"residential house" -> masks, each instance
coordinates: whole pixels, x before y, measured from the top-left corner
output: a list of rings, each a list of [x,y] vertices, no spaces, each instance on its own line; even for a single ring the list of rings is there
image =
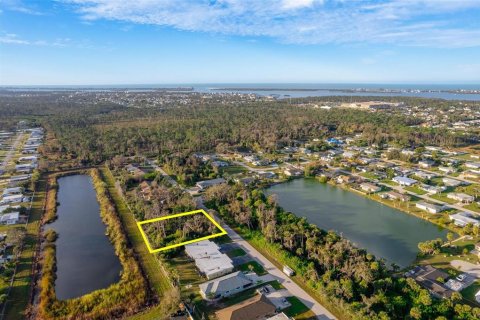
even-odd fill
[[[218,179],[214,179],[197,182],[196,185],[199,189],[204,190],[212,186],[217,185],[224,183],[226,183],[226,180],[222,178],[216,178]]]
[[[267,320],[290,320],[293,318],[288,317],[285,313],[281,312],[281,313],[275,315],[271,317],[266,319]]]
[[[246,186],[250,185],[254,183],[256,179],[253,177],[245,177],[241,178],[237,177],[234,180],[235,182],[240,184]]]
[[[435,162],[433,160],[429,159],[425,159],[420,161],[419,160],[418,164],[420,167],[425,168],[430,168],[434,166],[435,164]]]
[[[302,176],[304,174],[303,170],[297,168],[291,167],[284,169],[284,173],[285,175],[290,177],[291,176],[295,177]]]
[[[23,202],[24,198],[25,197],[21,194],[14,194],[16,195],[4,196],[1,201],[0,199],[0,204],[6,204]]]
[[[232,272],[234,268],[232,261],[227,255],[220,252],[220,248],[213,242],[206,240],[186,245],[185,250],[186,254],[194,260],[196,265],[200,272],[205,275],[208,279],[213,279]]]
[[[446,190],[447,188],[444,186],[432,186],[427,184],[423,184],[419,186],[420,189],[427,192],[429,194],[437,194],[442,192]]]
[[[224,298],[236,294],[245,290],[252,286],[254,284],[253,280],[246,275],[242,271],[238,271],[233,273],[225,275],[221,277],[208,281],[199,285],[200,293],[202,297],[206,300],[214,300]]]
[[[256,172],[257,177],[261,179],[272,179],[276,178],[276,174],[274,172],[268,171],[258,171],[260,172]]]
[[[360,188],[364,191],[368,193],[373,193],[381,191],[381,187],[375,184],[367,182],[360,184]]]
[[[454,167],[446,166],[442,166],[438,167],[439,170],[440,171],[446,174],[450,174],[456,172],[456,169]]]
[[[412,186],[417,183],[418,183],[418,181],[404,176],[396,176],[391,180],[397,183],[402,186]]]
[[[429,180],[430,180],[436,177],[437,175],[434,173],[427,172],[419,170],[412,172],[413,175],[420,178],[420,179]]]
[[[480,170],[480,162],[466,162],[465,165],[466,168]]]
[[[437,269],[430,265],[426,265],[424,266],[418,266],[413,269],[405,274],[405,276],[410,277],[416,280],[416,282],[429,291],[434,297],[440,298],[449,299],[454,291],[444,286],[438,279],[446,280],[449,276],[448,274],[442,271]]]
[[[454,222],[454,224],[460,227],[464,227],[468,224],[477,225],[475,226],[480,226],[480,222],[479,220],[474,218],[473,215],[467,212],[462,212],[450,215],[450,220]]]
[[[464,193],[448,193],[447,196],[447,198],[455,200],[459,202],[468,204],[473,202],[475,200],[474,196],[469,195]]]
[[[337,177],[336,181],[341,184],[346,183],[351,183],[355,182],[355,180],[353,176],[347,175],[341,175]]]
[[[24,189],[21,187],[14,187],[12,188],[8,188],[4,189],[4,190],[2,194],[3,196],[7,196],[14,195],[23,194]]]
[[[383,193],[381,196],[391,200],[399,200],[403,202],[409,201],[411,199],[409,195],[405,194],[402,194],[398,192],[393,191],[389,191],[390,192]]]
[[[18,223],[20,218],[19,213],[20,212],[13,212],[9,213],[0,215],[0,224],[9,225],[17,224]]]
[[[480,179],[480,172],[477,172],[473,170],[467,170],[462,173],[463,177],[469,179],[467,178],[474,179]]]
[[[445,177],[441,179],[442,180],[445,186],[454,187],[456,187],[462,185],[463,183],[462,181]]]
[[[276,311],[275,305],[271,303],[267,297],[262,294],[260,294],[253,297],[231,306],[220,310],[215,313],[218,320],[262,320],[268,317],[275,315]]]
[[[425,202],[423,201],[421,201],[416,203],[416,207],[422,210],[426,211],[430,213],[435,214],[439,213],[445,210],[445,207],[443,206]]]
[[[353,159],[357,154],[357,153],[350,151],[345,151],[342,155],[343,158],[348,159]]]

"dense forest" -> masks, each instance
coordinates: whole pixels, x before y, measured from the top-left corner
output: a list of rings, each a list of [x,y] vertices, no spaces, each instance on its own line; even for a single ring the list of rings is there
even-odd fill
[[[445,130],[414,127],[409,126],[418,124],[418,120],[401,115],[346,109],[336,109],[326,110],[313,108],[302,104],[291,104],[284,101],[230,103],[226,104],[200,102],[185,106],[167,106],[159,108],[133,108],[107,102],[86,102],[82,103],[67,101],[52,93],[52,95],[42,95],[36,98],[12,99],[0,97],[0,117],[31,117],[54,133],[56,139],[46,145],[47,151],[52,151],[62,155],[63,159],[68,159],[84,165],[100,163],[117,155],[131,156],[136,155],[154,156],[169,162],[172,167],[183,161],[193,152],[245,148],[267,152],[274,152],[279,147],[291,145],[296,141],[338,135],[349,135],[362,132],[365,140],[368,144],[390,142],[402,146],[418,146],[427,141],[431,144],[446,146],[462,145],[468,140],[468,136],[452,134]],[[178,158],[172,160],[172,155]]]
[[[274,196],[266,197],[259,189],[251,189],[238,185],[225,184],[212,187],[206,191],[205,199],[208,206],[217,210],[229,225],[236,225],[245,237],[276,254],[281,261],[293,267],[304,282],[326,301],[334,309],[339,309],[350,319],[478,319],[480,315],[480,308],[474,308],[460,303],[461,295],[454,294],[450,300],[437,300],[431,297],[428,290],[422,288],[412,279],[392,274],[398,267],[387,268],[382,260],[378,260],[364,250],[356,248],[346,239],[331,231],[324,231],[291,213],[286,212],[278,206]]]

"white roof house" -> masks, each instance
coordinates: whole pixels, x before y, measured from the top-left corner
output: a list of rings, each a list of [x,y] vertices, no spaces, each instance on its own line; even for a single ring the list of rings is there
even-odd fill
[[[476,301],[480,303],[480,289],[475,295],[475,297]]]
[[[224,183],[226,182],[226,180],[222,178],[216,178],[218,179],[214,179],[197,182],[196,185],[198,187],[201,189],[205,189],[212,186]]]
[[[217,244],[213,242],[208,240],[203,240],[205,241],[201,241],[190,244],[185,245],[185,251],[187,255],[193,259],[195,259],[220,253],[220,249],[218,245]]]
[[[17,224],[19,220],[19,212],[14,212],[10,213],[4,214],[0,216],[0,223],[3,224],[8,225]]]
[[[4,196],[1,201],[0,199],[0,204],[5,204],[21,202],[23,201],[23,195],[21,194],[16,195]]]
[[[450,220],[454,221],[454,224],[461,227],[465,227],[466,225],[470,223],[470,224],[480,226],[480,221],[474,218],[473,217],[470,213],[466,212],[461,212],[459,213],[450,215]]]
[[[443,182],[446,186],[455,187],[462,185],[463,183],[462,181],[454,179],[444,177],[442,180]]]
[[[31,177],[31,175],[27,174],[28,175],[23,175],[11,176],[9,179],[10,182],[24,181],[30,179]]]
[[[266,319],[267,320],[290,320],[291,318],[286,315],[286,314],[282,312],[280,313],[275,315],[271,317]]]
[[[234,268],[233,264],[230,258],[225,254],[221,253],[196,259],[195,258],[195,263],[200,272],[205,275],[209,279],[213,279],[232,272]]]
[[[445,207],[443,206],[438,205],[421,201],[416,203],[416,207],[420,209],[424,210],[430,213],[435,214],[443,211],[444,209],[445,211]]]
[[[29,162],[27,161],[35,162],[37,161],[37,157],[35,156],[27,156],[23,157],[20,157],[18,161],[23,162]]]
[[[465,167],[472,169],[480,169],[480,162],[467,162],[466,164],[465,162]]]
[[[367,182],[360,184],[361,189],[369,193],[374,193],[380,191],[381,191],[381,187],[376,185],[376,184],[371,183]]]
[[[199,285],[200,292],[203,298],[207,300],[212,300],[227,297],[245,290],[253,285],[253,281],[246,275],[243,272],[239,271],[238,272],[232,273],[213,280],[208,281]]]
[[[23,192],[23,188],[21,187],[14,187],[12,188],[8,188],[4,189],[3,194],[3,196],[13,195],[18,194],[22,194]]]
[[[208,240],[186,245],[185,248],[186,254],[194,260],[197,267],[201,273],[205,275],[209,280],[232,272],[234,268],[232,261],[228,256],[220,252],[219,247],[215,243]]]
[[[417,183],[418,183],[418,181],[413,179],[407,178],[409,177],[400,176],[396,176],[391,180],[403,186],[411,186]]]
[[[419,170],[415,171],[414,170],[413,175],[414,175],[422,179],[426,179],[429,180],[435,178],[437,175],[434,173],[427,172]]]
[[[448,193],[447,196],[447,198],[455,200],[462,203],[471,203],[475,200],[474,196],[469,195],[464,193]]]

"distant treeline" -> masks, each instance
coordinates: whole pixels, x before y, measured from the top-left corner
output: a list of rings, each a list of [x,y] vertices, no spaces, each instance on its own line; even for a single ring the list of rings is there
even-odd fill
[[[56,140],[46,146],[47,151],[59,153],[64,159],[72,159],[80,164],[97,164],[116,155],[145,155],[161,157],[173,155],[183,157],[198,151],[211,151],[217,148],[228,149],[243,148],[273,152],[280,147],[293,144],[297,141],[339,135],[350,135],[362,132],[367,144],[392,142],[400,146],[417,146],[425,143],[450,147],[468,144],[468,136],[452,134],[446,130],[410,127],[420,123],[419,119],[383,112],[374,113],[360,110],[338,109],[326,110],[292,104],[285,101],[256,102],[229,104],[208,103],[202,100],[187,106],[178,106],[174,103],[165,108],[130,108],[109,103],[93,101],[80,104],[65,101],[58,95],[52,94],[38,97],[12,98],[0,97],[0,113],[1,117],[29,115],[35,115],[39,122],[55,134]],[[415,99],[419,103],[436,105],[437,102],[443,105],[443,101],[432,102],[427,99]]]

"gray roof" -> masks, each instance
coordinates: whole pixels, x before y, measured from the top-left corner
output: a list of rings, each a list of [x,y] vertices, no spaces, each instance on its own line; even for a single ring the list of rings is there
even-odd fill
[[[237,288],[246,286],[254,282],[244,274],[242,272],[238,271],[203,283],[199,286],[201,291],[202,291],[207,295],[211,293],[214,294],[221,294],[224,292],[233,290]]]

